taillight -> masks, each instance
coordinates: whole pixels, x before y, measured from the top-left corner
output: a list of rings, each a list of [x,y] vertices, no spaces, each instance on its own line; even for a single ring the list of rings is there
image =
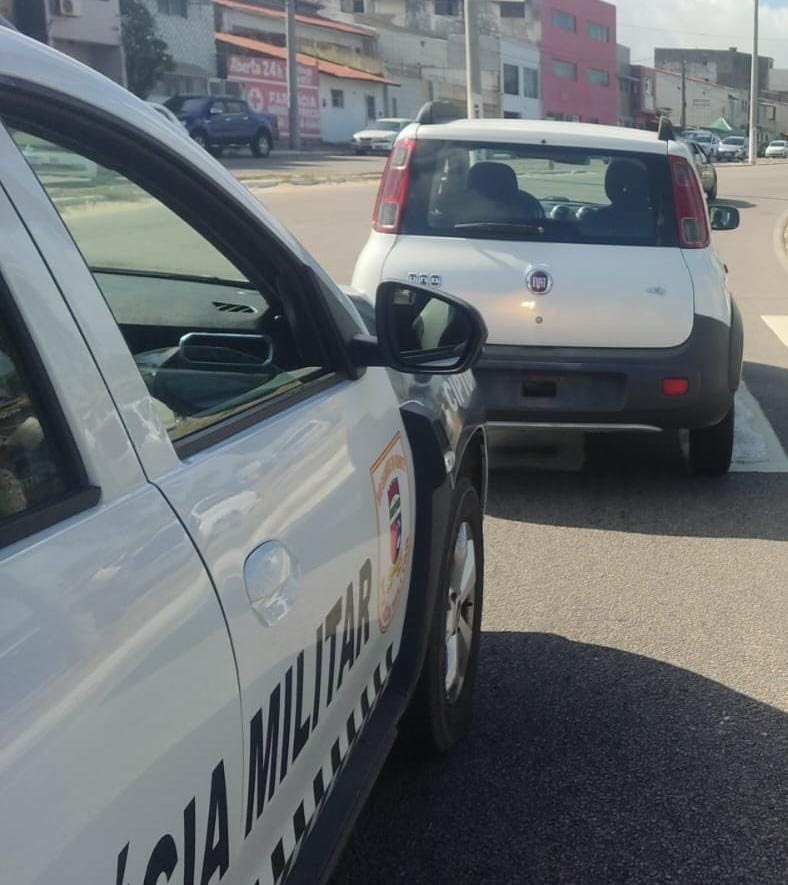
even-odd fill
[[[412,139],[403,139],[395,144],[387,162],[380,185],[373,217],[373,226],[376,231],[387,233],[397,233],[400,227],[402,215],[407,200],[410,177],[410,165],[416,142]]]
[[[706,247],[709,243],[709,231],[706,204],[697,177],[688,161],[679,156],[671,155],[669,159],[673,189],[674,206],[680,245],[684,248],[693,249]]]

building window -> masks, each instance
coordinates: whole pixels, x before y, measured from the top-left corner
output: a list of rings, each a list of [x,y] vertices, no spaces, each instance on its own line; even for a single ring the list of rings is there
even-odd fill
[[[552,65],[553,73],[558,79],[573,80],[577,80],[577,64],[557,60],[553,60]]]
[[[607,71],[590,68],[587,71],[587,76],[588,82],[596,85],[607,86],[609,85],[609,74]]]
[[[500,2],[499,7],[501,18],[525,18],[525,2]]]
[[[353,13],[365,13],[365,0],[353,0]]]
[[[376,106],[375,97],[368,94],[365,98],[366,106],[367,118],[370,120],[375,120],[377,115],[376,112]]]
[[[533,98],[535,99],[539,97],[539,71],[536,69],[525,67],[523,69],[523,96],[527,98]]]
[[[503,92],[507,95],[520,95],[519,74],[519,70],[518,66],[504,63],[503,68]]]
[[[188,0],[157,0],[157,7],[159,12],[166,15],[188,17]]]
[[[442,16],[458,16],[458,0],[434,0],[434,6],[435,14]]]
[[[646,95],[651,95],[652,91],[652,79],[646,79],[642,82],[644,82],[644,91]]]
[[[398,102],[396,97],[392,97],[392,114],[395,118],[398,117]]]
[[[503,119],[520,119],[522,118],[520,113],[511,111],[503,111]]]
[[[344,94],[343,90],[337,89],[331,89],[331,103],[332,107],[337,108],[344,108]]]
[[[566,31],[572,32],[576,32],[576,18],[574,15],[557,10],[552,10],[551,20],[553,27]]]
[[[590,21],[588,21],[586,25],[587,35],[592,39],[599,42],[608,43],[610,36],[609,28]]]

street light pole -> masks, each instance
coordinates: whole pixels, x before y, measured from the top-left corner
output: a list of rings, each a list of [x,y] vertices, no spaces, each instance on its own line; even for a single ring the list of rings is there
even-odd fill
[[[758,70],[758,32],[759,0],[754,0],[753,46],[752,50],[751,71],[750,100],[749,129],[749,163],[754,166],[757,161],[757,136],[759,83]]]
[[[287,57],[287,75],[289,114],[289,138],[291,150],[301,150],[298,81],[297,52],[295,9],[296,0],[286,0],[286,35]]]
[[[465,32],[467,116],[471,119],[483,117],[483,101],[481,85],[481,76],[479,56],[479,38],[478,19],[476,13],[476,0],[464,0]]]

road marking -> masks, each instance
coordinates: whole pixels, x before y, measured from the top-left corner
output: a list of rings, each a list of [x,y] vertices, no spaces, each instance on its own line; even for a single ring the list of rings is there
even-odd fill
[[[788,346],[788,315],[763,315],[761,318],[765,323],[787,348]]]
[[[731,470],[737,472],[781,473],[788,472],[788,458],[775,432],[756,399],[742,380],[735,401],[735,421],[733,459]],[[788,336],[788,324],[785,332]]]

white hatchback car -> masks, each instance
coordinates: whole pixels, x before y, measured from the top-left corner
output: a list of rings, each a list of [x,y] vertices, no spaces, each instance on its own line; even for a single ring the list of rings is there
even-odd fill
[[[788,155],[788,141],[784,140],[772,140],[766,148],[764,155],[768,158],[786,158]]]
[[[690,429],[690,464],[697,473],[722,474],[729,468],[732,453],[734,393],[740,381],[743,340],[741,319],[727,288],[725,268],[711,244],[710,229],[732,229],[739,224],[736,208],[714,205],[710,215],[689,149],[663,124],[658,133],[583,124],[495,119],[431,123],[431,108],[425,105],[418,123],[404,131],[394,148],[380,186],[371,235],[356,264],[352,284],[359,292],[374,293],[381,279],[411,280],[459,295],[479,308],[489,328],[489,339],[476,370],[492,424],[525,424],[603,429]]]

